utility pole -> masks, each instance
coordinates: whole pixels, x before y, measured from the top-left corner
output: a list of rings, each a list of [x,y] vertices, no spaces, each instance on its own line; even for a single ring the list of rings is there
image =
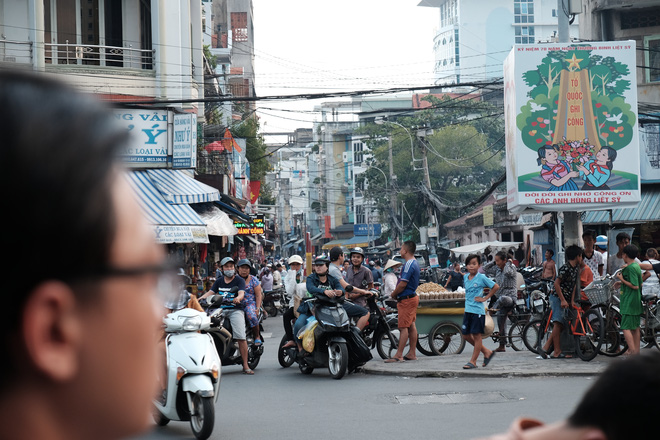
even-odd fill
[[[427,135],[427,129],[420,129],[417,133],[417,137],[420,138],[420,142],[422,146],[422,166],[424,173],[425,183],[429,191],[432,191],[432,188],[428,164],[427,150],[428,148],[424,142],[424,139]],[[438,226],[436,219],[434,208],[431,203],[428,209],[429,226],[433,226],[437,232]],[[435,245],[436,237],[427,237],[429,245],[428,248],[429,254],[436,254],[436,247]],[[428,227],[427,231],[432,228]]]
[[[396,200],[396,195],[393,189],[394,183],[393,158],[393,145],[391,133],[388,137],[388,149],[389,171],[390,183],[388,188],[389,192],[390,207],[391,215],[395,217],[397,215]],[[397,243],[394,245],[399,246],[398,239],[398,234],[397,237]]]

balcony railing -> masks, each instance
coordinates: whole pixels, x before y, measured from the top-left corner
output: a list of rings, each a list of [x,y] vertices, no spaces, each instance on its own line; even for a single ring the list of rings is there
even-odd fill
[[[32,51],[33,44],[29,41],[17,41],[2,39],[0,39],[0,62],[27,64],[32,64],[33,50]]]
[[[146,70],[153,70],[153,65],[155,50],[136,49],[129,45],[128,47],[121,47],[98,45],[86,45],[70,44],[68,41],[64,43],[45,43],[45,62],[49,64],[112,67]]]

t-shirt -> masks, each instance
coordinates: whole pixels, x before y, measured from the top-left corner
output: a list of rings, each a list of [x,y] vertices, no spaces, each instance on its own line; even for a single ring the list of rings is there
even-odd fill
[[[238,291],[245,291],[246,287],[245,280],[239,276],[235,276],[229,283],[225,282],[225,277],[223,276],[216,280],[210,290],[228,299],[232,299],[236,297],[239,293],[230,293],[229,291],[234,287],[238,287]],[[237,306],[232,303],[231,305],[222,305],[222,308],[236,308]]]
[[[460,272],[455,272],[457,271],[453,270],[449,273],[450,276],[449,285],[452,290],[456,290],[459,287],[463,287],[463,280],[464,274]]]
[[[573,266],[569,263],[563,265],[560,269],[558,273],[558,277],[560,280],[561,293],[563,294],[565,300],[570,304],[572,296],[579,274],[579,266]],[[555,292],[558,294],[560,292]]]
[[[653,294],[657,295],[660,294],[660,283],[659,279],[657,275],[654,271],[649,271],[650,276],[647,280],[643,282],[643,294]],[[644,261],[644,263],[651,264],[655,264],[660,263],[656,260],[653,259]]]
[[[593,282],[594,276],[589,266],[585,265],[582,269],[580,274],[580,278],[581,288],[583,289]],[[581,300],[588,300],[587,295],[581,290],[580,295]]]
[[[363,289],[367,289],[369,284],[373,284],[373,276],[371,270],[361,265],[359,269],[356,273],[353,267],[349,267],[346,278],[346,282],[351,285],[358,288]],[[351,300],[356,304],[365,307],[367,306],[367,301],[366,297],[362,296]]]
[[[641,289],[634,289],[622,283],[621,287],[620,310],[622,315],[641,315],[643,311],[641,303]],[[622,270],[623,279],[637,286],[642,286],[642,275],[640,267],[637,263],[630,264]]]
[[[465,312],[481,315],[485,314],[485,303],[475,301],[477,297],[483,297],[483,290],[485,287],[492,288],[495,284],[495,282],[482,273],[478,273],[471,279],[469,279],[470,274],[464,274],[465,300]]]
[[[420,275],[420,268],[415,258],[410,258],[412,259],[406,261],[404,265],[400,276],[400,280],[407,282],[406,286],[402,292],[397,296],[397,301],[405,298],[414,296],[419,285]]]
[[[584,258],[584,262],[590,269],[593,275],[593,276],[600,277],[599,266],[604,265],[605,261],[603,260],[603,256],[599,252],[594,250],[591,258],[587,257],[585,253]]]

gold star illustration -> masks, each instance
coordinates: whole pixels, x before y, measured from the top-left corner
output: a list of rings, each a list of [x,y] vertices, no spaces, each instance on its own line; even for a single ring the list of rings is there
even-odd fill
[[[584,59],[578,59],[576,58],[576,54],[574,53],[571,59],[565,59],[565,61],[569,62],[569,70],[572,71],[579,69],[579,63]]]

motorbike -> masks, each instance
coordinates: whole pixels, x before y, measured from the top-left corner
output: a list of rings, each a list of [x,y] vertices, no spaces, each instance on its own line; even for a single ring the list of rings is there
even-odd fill
[[[189,421],[194,435],[199,440],[207,439],[213,431],[215,415],[215,402],[218,398],[220,384],[221,362],[212,338],[207,334],[199,332],[207,330],[211,327],[211,320],[205,313],[188,308],[168,314],[164,319],[166,336],[167,386],[161,398],[154,401],[154,419],[159,426],[167,425],[171,420],[182,421]]]
[[[365,342],[370,349],[376,348],[378,353],[382,359],[389,359],[397,349],[398,345],[398,337],[391,331],[397,328],[398,316],[396,313],[388,313],[388,306],[379,299],[379,289],[370,290],[373,295],[367,298],[367,302],[370,315],[369,321],[362,331],[362,336]]]
[[[282,308],[282,302],[285,295],[285,290],[283,286],[281,286],[269,291],[264,291],[264,295],[262,303],[262,306],[267,313],[269,317],[276,317],[279,310],[283,313]]]
[[[221,305],[232,305],[231,299],[227,298],[222,295],[212,295],[206,302],[200,301],[201,306],[206,309],[211,321],[211,326],[206,331],[212,338],[221,361],[221,365],[243,365],[243,361],[238,346],[238,341],[234,340],[230,320],[225,318],[222,311]],[[246,319],[246,339],[248,347],[248,359],[247,363],[250,369],[254,370],[258,365],[264,349],[263,344],[255,344],[254,338]],[[263,329],[262,325],[263,315],[259,310],[259,329],[263,335]],[[238,289],[234,287],[230,292],[233,293]]]
[[[357,328],[352,327],[348,316],[341,304],[341,299],[308,299],[313,305],[313,315],[317,323],[314,333],[314,349],[310,352],[303,351],[299,352],[296,347],[284,348],[283,345],[287,342],[285,336],[280,344],[278,356],[282,365],[290,366],[296,361],[302,374],[311,374],[315,368],[327,368],[333,379],[341,379],[347,372],[356,370],[370,359],[369,349],[364,343]]]

